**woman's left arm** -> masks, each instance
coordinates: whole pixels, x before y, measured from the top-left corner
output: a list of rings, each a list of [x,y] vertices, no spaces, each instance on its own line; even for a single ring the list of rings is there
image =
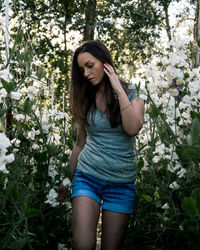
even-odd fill
[[[119,102],[123,128],[124,128],[125,132],[131,136],[134,136],[138,134],[143,125],[144,119],[144,100],[139,98],[137,98],[133,100],[130,102],[124,90],[123,89],[119,92],[117,92]]]
[[[119,79],[112,66],[108,64],[104,64],[104,70],[105,72],[108,76],[110,80],[112,87],[118,96],[119,103],[122,120],[122,124],[125,131],[125,132],[131,136],[133,136],[137,135],[141,128],[142,128],[144,119],[144,102],[141,98],[137,98],[131,101],[129,101],[128,97],[121,85]]]

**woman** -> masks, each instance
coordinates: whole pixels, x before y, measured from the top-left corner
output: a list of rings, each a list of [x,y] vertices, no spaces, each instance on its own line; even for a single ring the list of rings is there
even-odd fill
[[[144,108],[144,102],[140,99],[136,99],[137,95],[136,89],[122,81],[118,77],[110,54],[107,48],[101,42],[92,40],[84,42],[74,53],[72,68],[72,79],[70,93],[70,105],[72,114],[77,123],[77,138],[71,154],[69,163],[72,169],[73,174],[72,191],[72,217],[73,249],[79,249],[84,250],[95,249],[96,243],[96,230],[100,213],[100,207],[102,207],[102,230],[101,249],[113,250],[122,248],[125,232],[128,225],[129,218],[133,211],[135,192],[135,187],[136,171],[134,163],[134,136],[138,134],[143,124]]]

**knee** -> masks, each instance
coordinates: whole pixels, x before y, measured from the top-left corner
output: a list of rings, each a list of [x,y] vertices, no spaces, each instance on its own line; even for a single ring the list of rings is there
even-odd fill
[[[79,236],[78,238],[74,238],[73,241],[73,250],[93,250],[93,249],[95,250],[96,248],[96,240],[92,239],[80,238]]]

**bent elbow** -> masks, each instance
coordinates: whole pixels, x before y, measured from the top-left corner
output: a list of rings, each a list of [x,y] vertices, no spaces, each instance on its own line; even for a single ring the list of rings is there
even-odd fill
[[[134,136],[138,135],[139,132],[143,126],[143,121],[142,121],[136,126],[138,127],[134,127],[126,131],[127,130],[125,130],[128,135],[133,137]]]

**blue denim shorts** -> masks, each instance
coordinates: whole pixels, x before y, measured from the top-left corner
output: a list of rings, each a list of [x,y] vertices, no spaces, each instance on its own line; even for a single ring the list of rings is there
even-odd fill
[[[91,198],[98,202],[100,206],[104,209],[111,211],[130,214],[133,214],[135,195],[135,190],[136,188],[134,183],[130,183],[126,184],[122,183],[115,183],[104,181],[89,175],[77,170],[74,175],[74,178],[72,182],[72,193],[71,198],[79,196],[86,196]]]

